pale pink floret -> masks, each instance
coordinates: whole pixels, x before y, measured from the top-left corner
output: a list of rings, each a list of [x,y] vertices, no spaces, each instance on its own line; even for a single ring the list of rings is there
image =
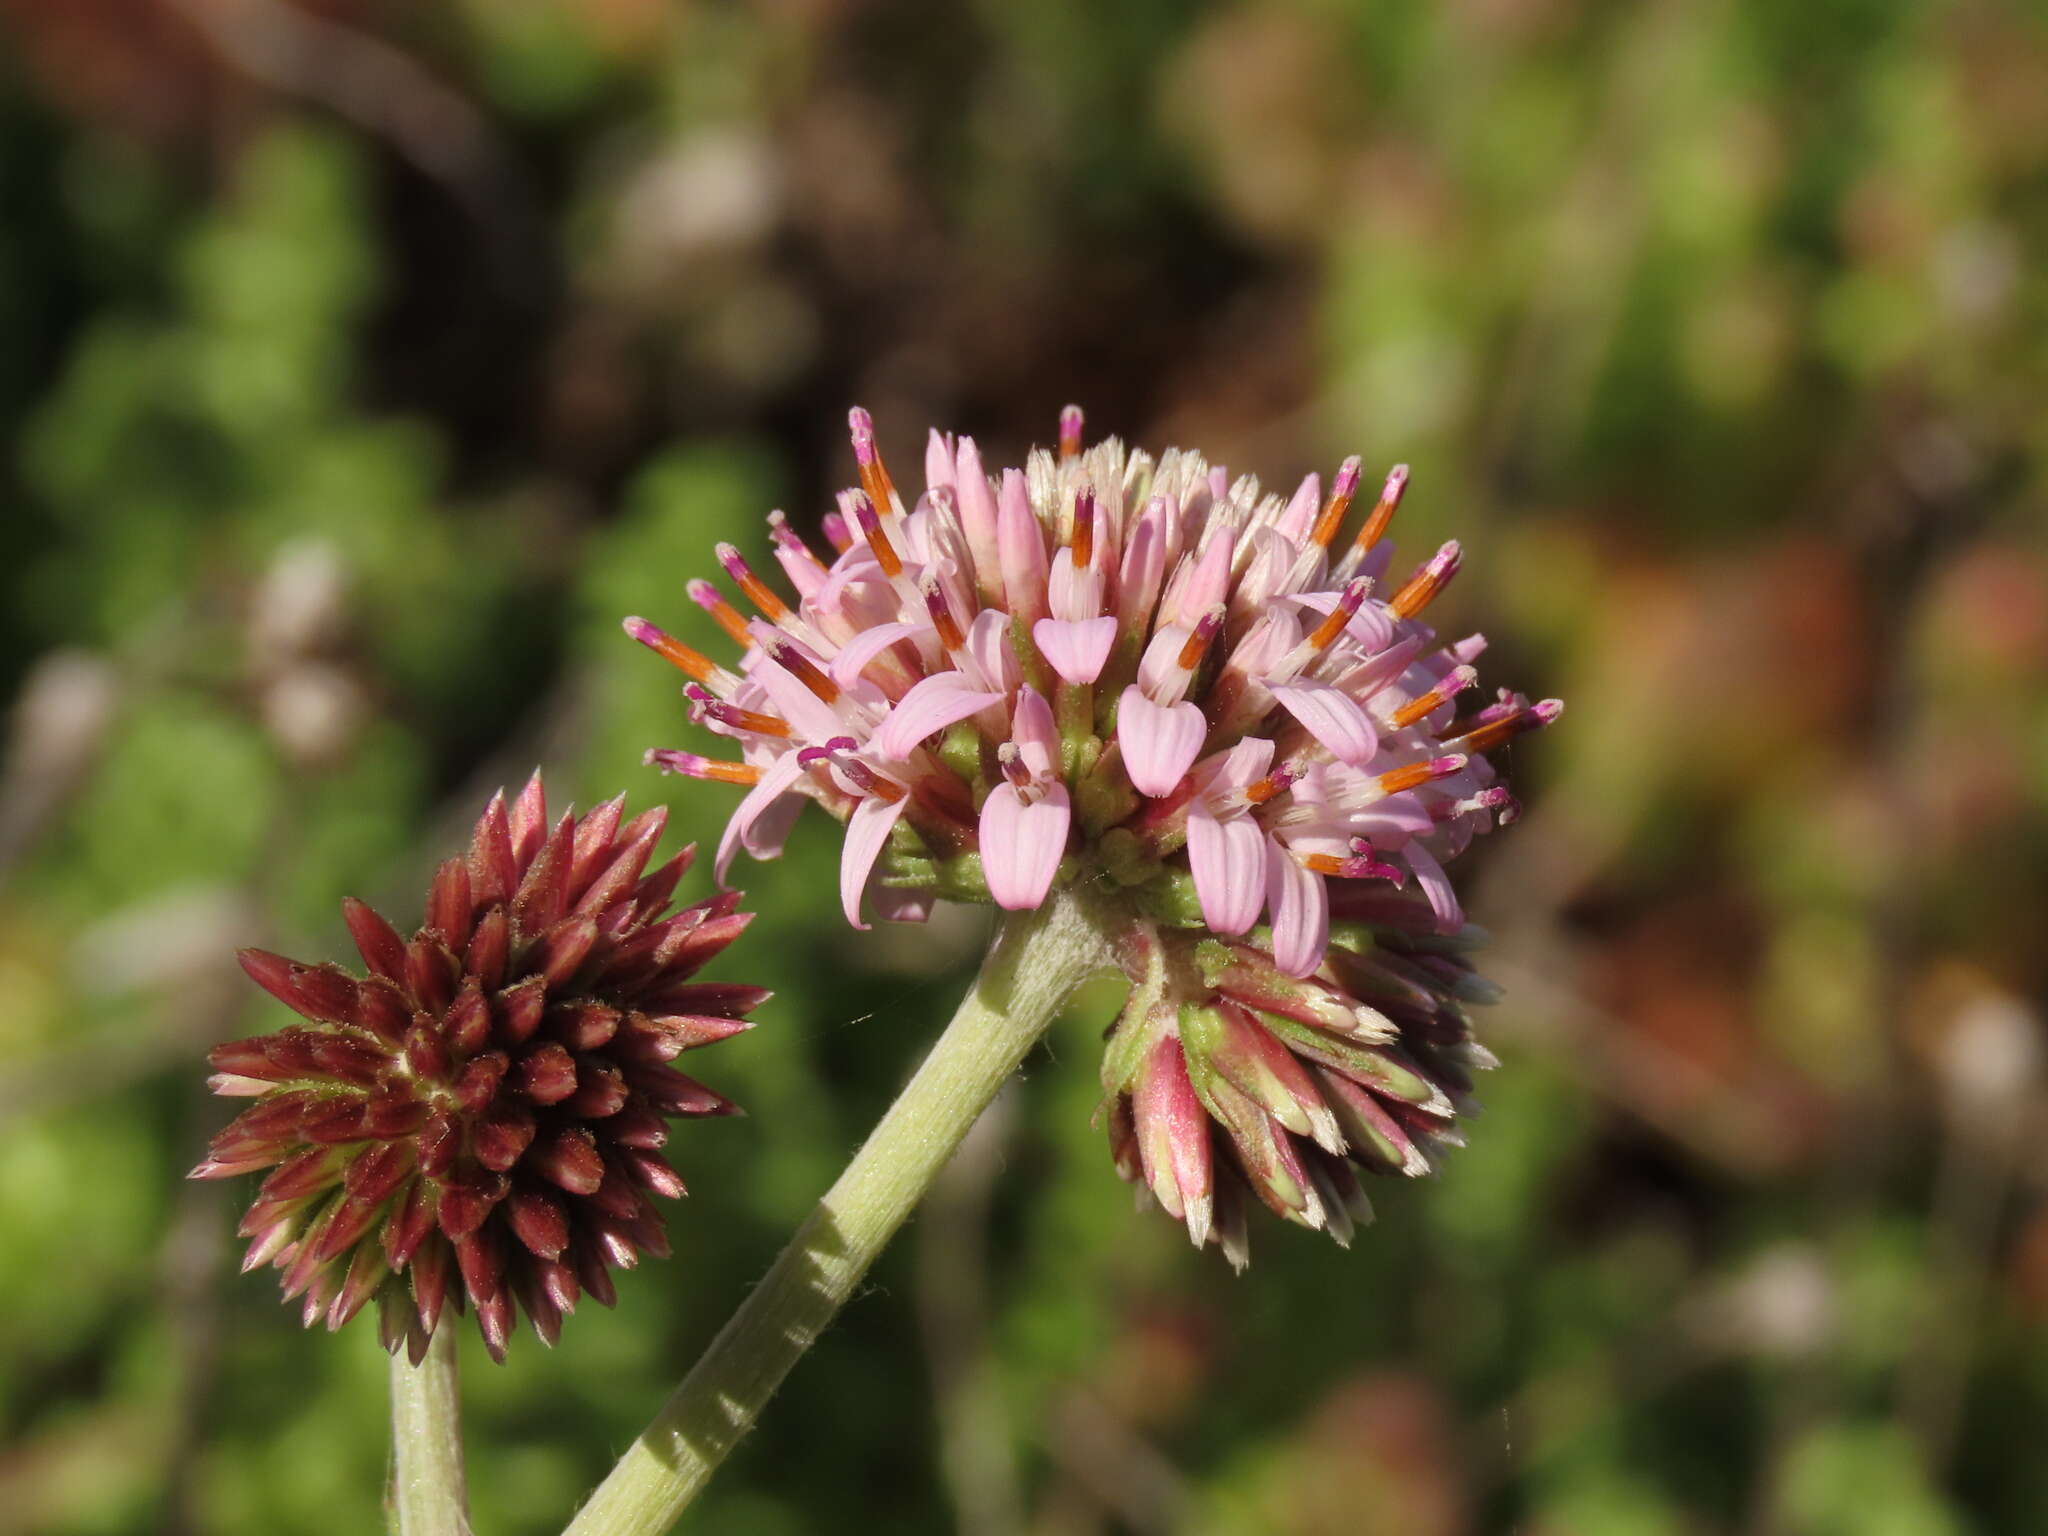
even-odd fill
[[[1136,684],[1124,690],[1118,705],[1118,734],[1122,746],[1124,767],[1134,788],[1144,795],[1160,797],[1173,793],[1200,753],[1208,730],[1200,708],[1190,703],[1158,704],[1149,699]]]
[[[1355,767],[1371,760],[1377,748],[1377,732],[1366,710],[1340,689],[1319,682],[1295,682],[1272,687],[1273,696],[1287,712],[1305,727],[1338,761]]]
[[[1251,737],[1197,772],[1197,791],[1189,806],[1188,845],[1191,871],[1206,924],[1220,935],[1233,936],[1248,932],[1257,922],[1266,900],[1267,834],[1254,815],[1244,792],[1265,778],[1272,762],[1273,742]]]
[[[1056,775],[1058,744],[1052,712],[1041,695],[1027,686],[1020,690],[1009,742],[999,749],[1006,772],[1005,781],[992,788],[981,809],[979,828],[984,875],[993,901],[1008,910],[1029,910],[1046,898],[1066,849],[1071,818],[1070,793]]]
[[[1072,550],[1063,548],[1052,558],[1047,597],[1053,616],[1036,621],[1031,632],[1040,652],[1066,683],[1077,685],[1093,683],[1100,674],[1119,632],[1118,618],[1101,614],[1104,579],[1099,569],[1076,570]]]
[[[840,894],[846,919],[855,929],[866,929],[869,925],[860,919],[861,898],[873,868],[905,808],[903,802],[870,797],[860,800],[849,819],[841,869]]]
[[[897,762],[907,758],[926,739],[990,706],[1003,703],[1004,694],[982,688],[958,671],[933,674],[918,681],[896,704],[874,739],[881,756]]]
[[[1321,964],[1328,938],[1329,904],[1322,876],[1305,868],[1278,839],[1268,843],[1265,894],[1272,931],[1272,954],[1278,968],[1291,976],[1307,976]]]
[[[1446,930],[1463,921],[1443,863],[1516,806],[1481,754],[1554,718],[1559,706],[1510,694],[1460,719],[1483,640],[1443,645],[1417,616],[1459,568],[1461,548],[1448,543],[1396,588],[1384,529],[1407,484],[1397,468],[1356,538],[1338,542],[1362,471],[1347,459],[1324,499],[1321,478],[1309,474],[1283,499],[1177,450],[1154,460],[1112,441],[1085,448],[1076,411],[1063,412],[1059,452],[990,474],[973,439],[932,433],[925,444],[925,490],[914,496],[891,481],[865,411],[850,414],[859,479],[824,521],[832,558],[822,558],[779,512],[769,518],[775,564],[796,600],[777,594],[731,545],[718,547],[719,565],[758,616],[744,621],[720,591],[695,582],[688,595],[747,645],[736,667],[720,666],[639,619],[627,631],[690,674],[692,717],[738,747],[738,763],[663,750],[649,757],[667,770],[748,785],[717,850],[721,881],[737,853],[776,857],[802,804],[813,799],[847,824],[839,887],[847,921],[862,927],[864,903],[885,917],[921,918],[935,890],[1029,910],[1070,870],[1094,868],[1075,810],[1115,807],[1129,829],[1116,878],[1139,883],[1186,863],[1207,928],[1232,938],[1268,921],[1278,967],[1302,977],[1322,964],[1331,909],[1327,880],[1413,879]]]

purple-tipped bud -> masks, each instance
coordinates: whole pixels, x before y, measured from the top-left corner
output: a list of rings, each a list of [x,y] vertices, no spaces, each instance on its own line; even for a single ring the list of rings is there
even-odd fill
[[[603,1269],[667,1247],[651,1196],[676,1197],[682,1182],[650,1150],[666,1139],[666,1117],[732,1114],[731,1104],[665,1065],[680,1051],[730,1036],[766,992],[692,978],[746,923],[726,895],[665,915],[679,863],[642,875],[663,819],[643,816],[621,828],[619,801],[549,826],[538,776],[513,805],[497,796],[478,824],[470,858],[447,863],[432,883],[428,925],[410,943],[361,902],[344,912],[372,979],[251,950],[241,957],[250,976],[311,1023],[214,1048],[215,1091],[256,1100],[216,1137],[195,1178],[269,1170],[246,1222],[248,1265],[282,1265],[287,1299],[303,1297],[305,1322],[337,1327],[377,1296],[385,1344],[421,1355],[447,1304],[474,1308],[487,1348],[499,1358],[521,1306],[550,1340],[581,1288],[599,1294]],[[662,765],[695,770],[688,754],[669,753]]]
[[[1082,407],[1070,404],[1062,408],[1059,415],[1058,428],[1059,450],[1062,458],[1072,458],[1080,453],[1085,427],[1085,420]]]

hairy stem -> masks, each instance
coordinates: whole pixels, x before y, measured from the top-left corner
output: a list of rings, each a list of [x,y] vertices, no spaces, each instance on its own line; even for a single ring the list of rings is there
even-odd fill
[[[395,1463],[391,1494],[394,1529],[402,1536],[470,1536],[461,1432],[455,1329],[445,1325],[436,1330],[418,1367],[411,1365],[402,1349],[391,1358],[392,1427]]]
[[[933,1181],[965,1134],[1044,1031],[1075,986],[1112,958],[1100,929],[1072,895],[1061,892],[1036,911],[1010,914],[974,986],[932,1051],[840,1177],[664,1406],[569,1526],[566,1536],[653,1536],[668,1529],[756,1419],[793,1365],[821,1334]]]

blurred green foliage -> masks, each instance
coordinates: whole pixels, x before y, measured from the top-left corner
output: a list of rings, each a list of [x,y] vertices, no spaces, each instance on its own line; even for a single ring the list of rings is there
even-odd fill
[[[0,684],[14,697],[0,827],[0,1532],[325,1532],[376,1529],[384,1467],[382,1359],[365,1329],[312,1337],[232,1262],[235,1191],[180,1181],[222,1113],[200,1090],[206,1044],[278,1022],[231,967],[238,943],[339,955],[345,891],[402,914],[489,790],[544,763],[557,797],[668,800],[677,839],[714,840],[732,795],[656,780],[639,755],[687,735],[673,677],[619,637],[618,616],[643,611],[709,649],[717,634],[682,594],[721,538],[758,552],[769,506],[811,525],[851,470],[839,423],[862,399],[906,480],[930,421],[1014,454],[1079,398],[1095,426],[1284,479],[1353,451],[1416,465],[1403,541],[1464,537],[1471,557],[1446,607],[1493,635],[1488,674],[1572,702],[1564,727],[1515,756],[1529,817],[1478,859],[1468,905],[1496,934],[1498,1073],[1470,1148],[1431,1186],[1391,1188],[1350,1254],[1268,1225],[1238,1280],[1129,1207],[1093,1127],[1095,1036],[1116,998],[1091,991],[692,1517],[702,1530],[1031,1533],[1939,1536],[2048,1529],[2048,1465],[2014,1451],[2048,1410],[2042,912],[2048,909],[2048,25],[1987,0],[1621,6],[1595,0],[911,5],[891,0],[452,0],[410,8],[364,0],[0,0],[0,500]],[[725,968],[778,989],[759,1031],[707,1054],[703,1073],[751,1116],[682,1129],[675,1260],[626,1277],[619,1306],[466,1376],[478,1529],[553,1530],[643,1421],[848,1154],[950,1008],[987,928],[975,913],[858,936],[836,914],[833,832],[818,820],[745,880],[760,918]]]

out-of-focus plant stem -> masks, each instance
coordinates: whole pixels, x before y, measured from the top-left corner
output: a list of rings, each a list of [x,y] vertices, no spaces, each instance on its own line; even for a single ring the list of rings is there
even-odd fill
[[[391,1375],[394,1470],[391,1497],[393,1527],[399,1536],[470,1536],[461,1434],[458,1372],[454,1329],[444,1326],[436,1330],[418,1367],[411,1365],[403,1349],[392,1356]]]
[[[931,1052],[853,1160],[664,1406],[569,1526],[566,1536],[653,1536],[668,1529],[755,1420],[794,1364],[826,1328],[890,1239],[924,1195],[966,1133],[1047,1027],[1076,985],[1108,964],[1112,956],[1100,925],[1075,896],[1059,892],[1037,911],[1010,914],[969,994]]]

